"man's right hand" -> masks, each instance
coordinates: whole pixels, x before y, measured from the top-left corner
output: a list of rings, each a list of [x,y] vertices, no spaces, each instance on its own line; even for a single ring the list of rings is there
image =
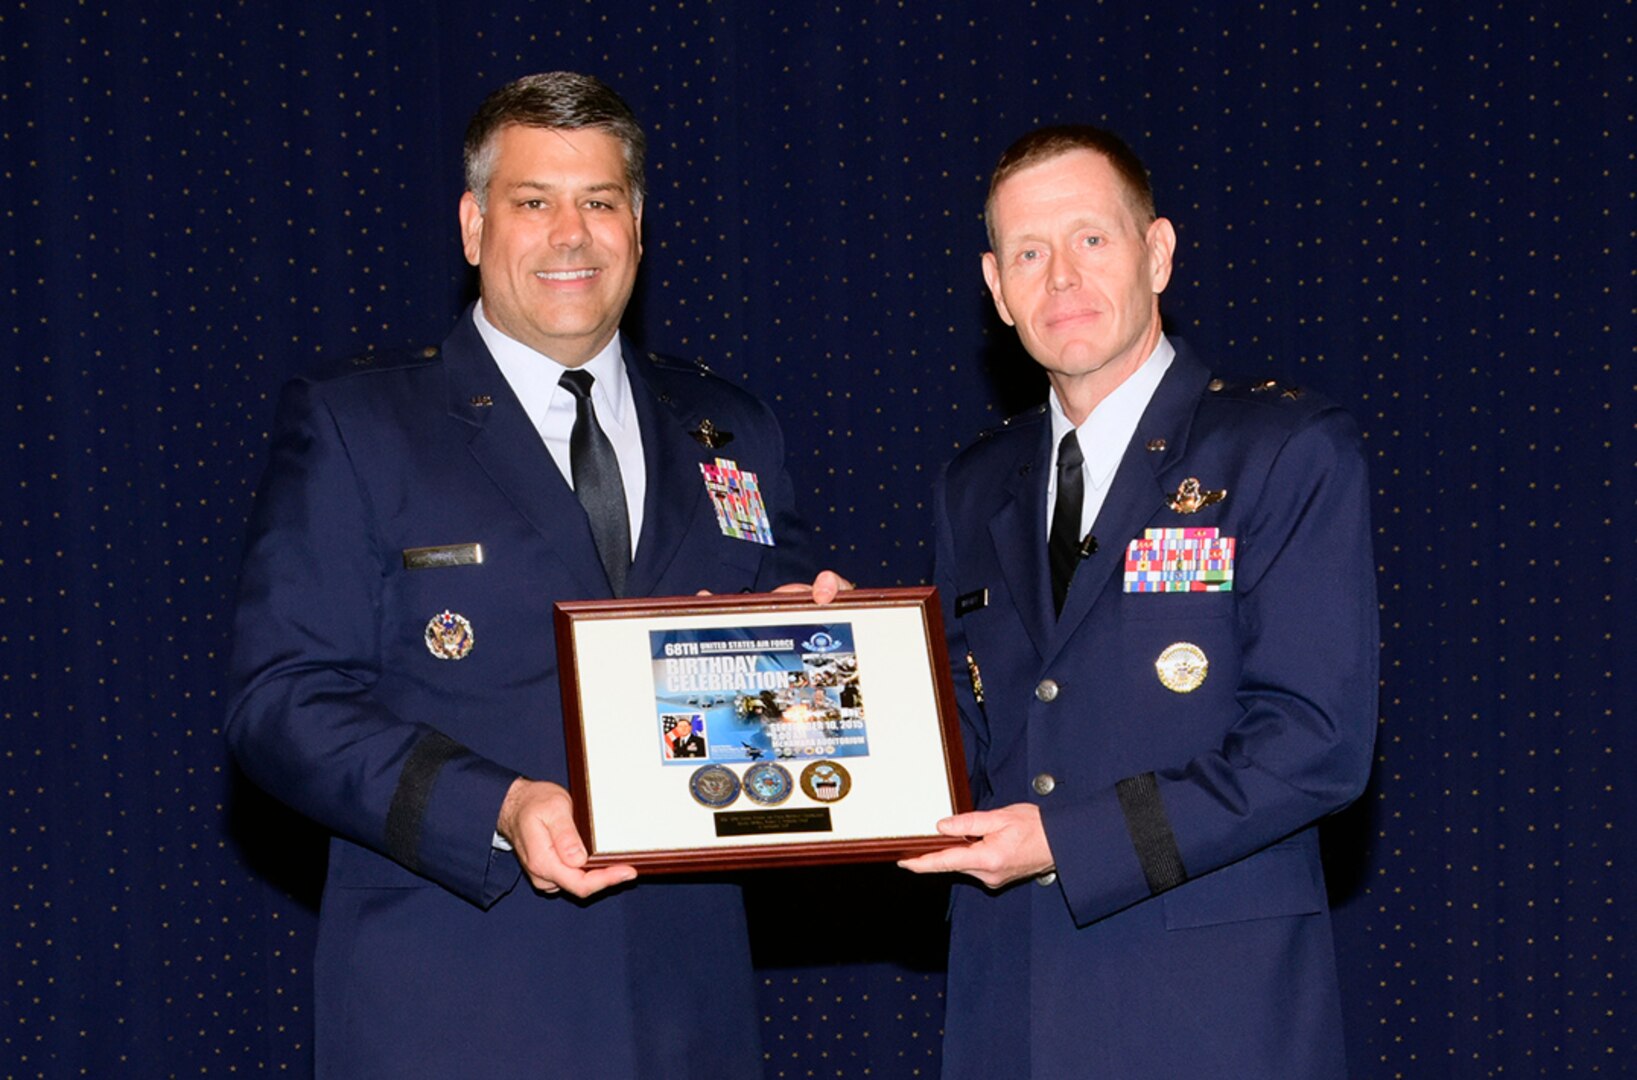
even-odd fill
[[[500,810],[496,830],[512,845],[515,856],[536,889],[551,894],[563,889],[578,897],[585,898],[608,887],[630,881],[638,875],[634,867],[621,864],[583,871],[587,852],[572,819],[572,798],[564,787],[548,781],[534,781],[519,777],[511,786]]]

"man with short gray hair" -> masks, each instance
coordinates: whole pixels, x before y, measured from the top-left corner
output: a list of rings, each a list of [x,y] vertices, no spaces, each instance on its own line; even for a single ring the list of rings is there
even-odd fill
[[[915,872],[955,872],[943,1074],[946,1079],[1111,1077],[1343,1080],[1340,993],[1316,825],[1357,797],[1369,777],[1376,712],[1377,631],[1366,468],[1355,423],[1333,403],[1301,387],[1223,379],[1161,325],[1159,297],[1170,281],[1177,235],[1156,209],[1146,169],[1119,137],[1088,125],[1063,125],[1030,131],[1004,153],[994,172],[986,212],[991,247],[981,264],[995,307],[1048,377],[1049,401],[985,434],[953,459],[934,496],[937,570],[977,810],[938,822],[951,847],[903,862]]]

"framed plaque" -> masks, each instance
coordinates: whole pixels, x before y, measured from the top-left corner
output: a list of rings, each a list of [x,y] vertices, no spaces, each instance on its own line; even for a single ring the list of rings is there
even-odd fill
[[[554,610],[575,821],[590,852],[589,866],[629,863],[647,873],[889,860],[950,846],[956,841],[934,832],[935,821],[971,806],[936,591],[930,587],[846,591],[832,604],[818,605],[801,593],[562,602]]]

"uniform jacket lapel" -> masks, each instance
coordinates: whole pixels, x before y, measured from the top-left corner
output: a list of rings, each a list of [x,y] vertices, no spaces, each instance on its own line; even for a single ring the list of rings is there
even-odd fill
[[[467,447],[479,465],[548,544],[547,548],[577,582],[584,582],[583,595],[606,595],[610,593],[584,510],[555,464],[530,419],[482,341],[469,310],[444,345],[450,418],[472,429]]]
[[[1080,624],[1121,585],[1127,544],[1166,509],[1165,495],[1175,488],[1165,485],[1166,470],[1183,459],[1195,411],[1211,375],[1183,343],[1172,340],[1177,354],[1149,403],[1117,468],[1112,484],[1090,532],[1098,539],[1098,550],[1083,560],[1078,568],[1062,614],[1053,627],[1048,646],[1042,650],[1048,662],[1069,641]],[[1148,449],[1157,440],[1163,440],[1164,450]],[[1035,565],[1046,566],[1043,556]],[[1044,492],[1044,481],[1036,486]]]
[[[1001,570],[1026,629],[1037,651],[1044,655],[1050,642],[1055,614],[1052,609],[1048,563],[1046,558],[1045,505],[1046,478],[1051,464],[1051,426],[1044,420],[1042,433],[1009,467],[1010,473],[1003,485],[1003,501],[989,523],[993,549],[1000,554]]]
[[[690,415],[672,396],[656,391],[645,374],[644,366],[627,344],[625,358],[643,442],[647,480],[642,529],[626,589],[628,596],[654,595],[707,497],[699,468],[700,446],[688,433],[702,417]]]

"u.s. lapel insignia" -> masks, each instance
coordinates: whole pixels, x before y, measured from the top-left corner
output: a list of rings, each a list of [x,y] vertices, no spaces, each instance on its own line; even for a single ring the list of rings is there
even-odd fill
[[[471,653],[474,643],[473,627],[466,618],[449,610],[445,610],[431,619],[425,628],[424,639],[427,647],[433,656],[441,660],[461,660]]]
[[[709,418],[704,418],[696,429],[690,432],[691,436],[703,446],[708,449],[717,449],[732,441],[734,436],[731,432],[717,428]]]
[[[1190,693],[1203,684],[1208,672],[1208,659],[1200,648],[1190,642],[1176,642],[1163,650],[1154,663],[1159,680],[1167,689],[1180,694]]]
[[[1225,489],[1207,490],[1202,488],[1198,479],[1193,476],[1183,480],[1175,494],[1166,495],[1166,503],[1171,510],[1183,514],[1192,514],[1205,507],[1223,500],[1227,493]]]

